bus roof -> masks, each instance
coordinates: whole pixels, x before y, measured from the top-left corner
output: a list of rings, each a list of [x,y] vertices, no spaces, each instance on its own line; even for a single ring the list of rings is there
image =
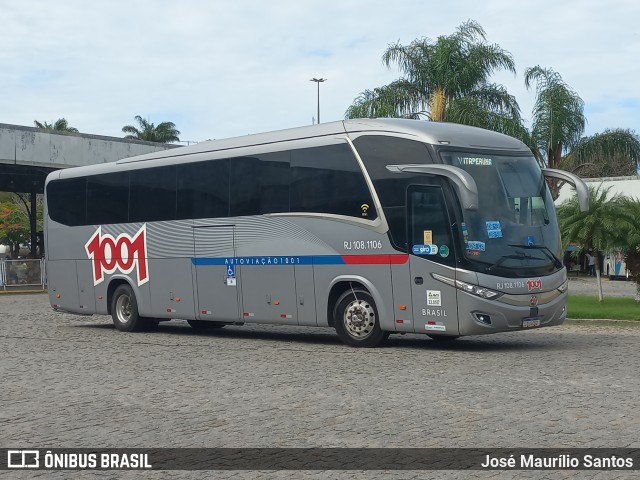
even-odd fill
[[[396,134],[431,144],[465,148],[478,148],[496,150],[508,150],[512,152],[531,152],[521,141],[509,136],[495,132],[459,124],[406,119],[388,119],[359,119],[339,121],[269,132],[248,135],[226,139],[206,141],[194,145],[166,150],[122,159],[118,161],[66,169],[54,172],[48,177],[47,182],[55,178],[66,178],[90,174],[104,173],[111,170],[114,165],[134,165],[140,162],[156,160],[170,161],[174,158],[245,148],[265,146],[284,142],[349,134],[353,136],[365,133]]]
[[[238,148],[264,145],[287,141],[349,133],[373,132],[401,134],[419,137],[423,141],[433,144],[444,144],[452,146],[530,151],[521,141],[499,133],[459,124],[403,119],[354,119],[321,124],[218,140],[202,142],[191,146],[157,152],[119,160],[117,163],[126,163],[217,151]]]

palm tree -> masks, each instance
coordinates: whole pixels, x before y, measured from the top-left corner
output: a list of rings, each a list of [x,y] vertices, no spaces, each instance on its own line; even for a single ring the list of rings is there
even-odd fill
[[[625,207],[626,197],[619,195],[610,196],[611,187],[607,188],[598,187],[589,189],[590,202],[589,211],[585,213],[581,212],[576,195],[558,207],[557,211],[561,234],[565,243],[578,243],[587,251],[593,251],[596,259],[595,265],[598,288],[599,302],[603,302],[602,288],[599,263],[600,263],[600,252],[624,244],[624,234],[637,223],[632,212]]]
[[[79,133],[78,129],[69,126],[68,121],[64,118],[60,118],[55,122],[53,123],[34,121],[34,125],[38,128],[48,130],[52,130],[62,132],[66,132]]]
[[[561,75],[550,69],[546,69],[536,66],[525,70],[525,86],[529,89],[534,81],[537,85],[536,90],[536,100],[533,112],[531,136],[533,141],[532,150],[541,165],[551,168],[559,168],[562,158],[562,151],[572,149],[580,140],[585,127],[586,120],[584,116],[584,102],[562,79]]]
[[[396,64],[404,76],[388,85],[362,92],[346,112],[346,118],[379,117],[399,117],[416,118],[425,117],[433,121],[446,121],[488,128],[521,137],[524,132],[519,107],[514,97],[509,94],[503,86],[488,82],[490,76],[495,70],[505,69],[516,74],[514,61],[510,53],[495,45],[486,44],[485,30],[476,22],[471,20],[462,24],[453,35],[438,37],[434,43],[426,38],[414,40],[407,47],[398,43],[390,45],[383,55],[382,60],[387,67]]]
[[[559,73],[536,66],[525,70],[525,86],[529,88],[536,83],[536,100],[533,111],[530,147],[541,166],[578,172],[585,176],[599,176],[629,174],[635,174],[640,163],[640,141],[632,131],[619,129],[611,130],[588,137],[583,137],[586,121],[584,114],[584,101],[563,80]],[[554,199],[558,196],[559,187],[557,182],[549,182]]]
[[[138,115],[135,118],[141,128],[139,129],[131,125],[124,126],[121,130],[125,133],[129,133],[123,138],[143,140],[152,142],[163,143],[178,142],[180,132],[175,128],[175,124],[171,122],[163,122],[156,126],[152,123]]]

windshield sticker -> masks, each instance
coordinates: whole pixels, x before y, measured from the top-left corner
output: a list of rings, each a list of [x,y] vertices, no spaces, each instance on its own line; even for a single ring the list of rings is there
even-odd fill
[[[449,255],[449,247],[446,245],[441,245],[439,249],[439,255],[444,258],[448,257]]]
[[[476,241],[467,241],[466,244],[466,249],[469,250],[482,251],[486,251],[486,245],[484,242]]]
[[[425,245],[429,245],[433,244],[433,239],[432,230],[425,230],[423,231],[424,243]]]
[[[465,222],[461,223],[461,227],[463,236],[463,239],[465,243],[468,242],[469,236],[467,227]]]
[[[459,164],[462,165],[486,166],[492,166],[492,158],[466,157],[458,157]]]
[[[487,233],[489,239],[500,238],[502,238],[502,233],[501,226],[499,221],[485,221]]]
[[[412,252],[417,255],[434,255],[438,254],[438,246],[433,244],[429,245],[414,245],[412,248]]]
[[[534,236],[527,236],[526,239],[526,245],[531,247],[532,246],[536,245],[536,240]]]
[[[367,217],[368,215],[368,211],[370,207],[367,203],[363,203],[361,206],[361,210],[362,212],[361,216],[363,217]]]
[[[435,306],[440,307],[441,305],[441,291],[431,290],[426,290],[427,302],[427,306]]]

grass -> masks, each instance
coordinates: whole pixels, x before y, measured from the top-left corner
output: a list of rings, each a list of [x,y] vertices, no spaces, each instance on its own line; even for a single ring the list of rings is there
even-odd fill
[[[567,317],[570,319],[603,319],[626,320],[640,320],[640,304],[636,304],[633,298],[623,298],[605,297],[603,303],[599,303],[597,296],[588,296],[570,295],[568,301],[568,313]]]

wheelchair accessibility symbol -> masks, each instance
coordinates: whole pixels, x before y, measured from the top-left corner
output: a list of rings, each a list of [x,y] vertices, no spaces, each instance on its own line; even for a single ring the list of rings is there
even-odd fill
[[[236,286],[235,267],[235,265],[227,265],[227,270],[226,285],[229,286]]]
[[[227,268],[227,277],[230,278],[235,278],[235,265],[228,265]]]

